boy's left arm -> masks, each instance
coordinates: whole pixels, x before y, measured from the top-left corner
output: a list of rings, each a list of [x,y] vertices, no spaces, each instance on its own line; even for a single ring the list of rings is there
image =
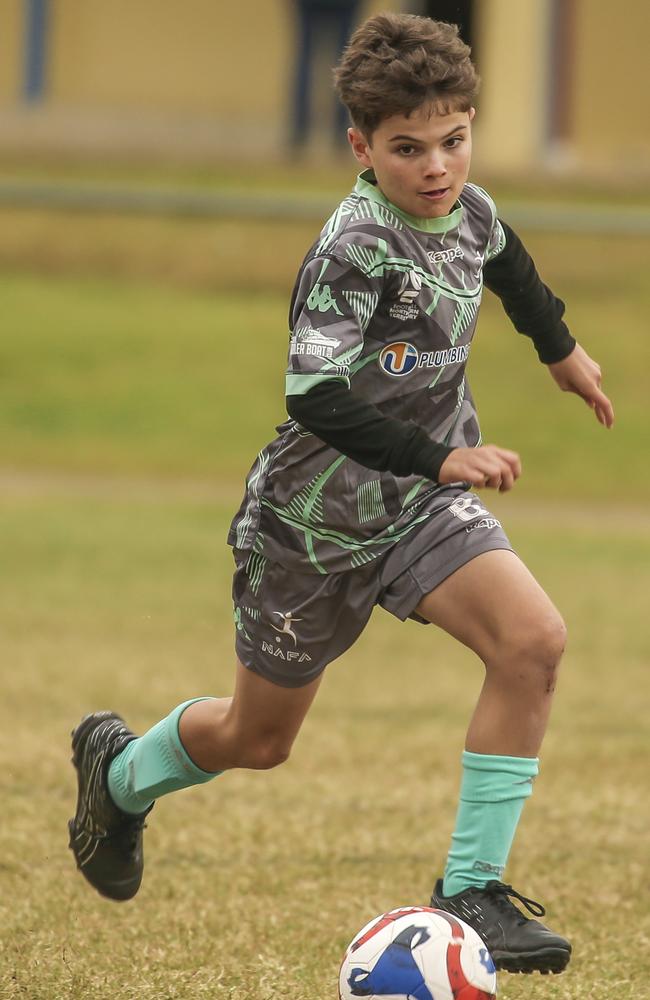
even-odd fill
[[[509,226],[501,221],[501,226],[505,235],[505,247],[484,265],[484,284],[501,299],[504,308],[517,330],[531,338],[541,361],[548,366],[551,375],[562,390],[572,392],[581,397],[594,412],[600,423],[607,428],[613,426],[614,416],[612,404],[601,388],[601,369],[574,340],[563,320],[564,305],[541,280],[533,262],[519,238]]]

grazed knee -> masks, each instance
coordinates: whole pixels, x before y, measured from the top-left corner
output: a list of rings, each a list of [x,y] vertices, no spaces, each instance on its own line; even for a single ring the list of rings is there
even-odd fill
[[[555,687],[559,664],[566,644],[567,634],[565,623],[557,611],[553,609],[548,612],[535,615],[518,622],[495,648],[487,669],[503,673],[511,683],[514,680],[524,683],[542,684],[544,693],[551,694]]]

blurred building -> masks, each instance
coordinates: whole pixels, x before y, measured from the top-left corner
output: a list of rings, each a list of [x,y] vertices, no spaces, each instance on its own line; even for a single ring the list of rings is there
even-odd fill
[[[0,0],[0,149],[12,151],[88,151],[121,155],[129,153],[218,158],[287,155],[298,34],[294,0],[110,0]],[[624,7],[600,0],[361,0],[357,14],[362,17],[382,9],[406,10],[457,21],[472,44],[483,80],[477,124],[477,152],[482,169],[513,173],[542,169],[561,169],[620,178],[650,173],[650,89],[646,82],[645,50],[650,31],[650,5],[644,0],[627,0]],[[331,102],[329,67],[323,67],[317,80],[316,115]]]

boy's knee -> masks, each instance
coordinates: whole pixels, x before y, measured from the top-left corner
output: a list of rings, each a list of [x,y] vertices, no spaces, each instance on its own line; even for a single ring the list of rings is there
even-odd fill
[[[274,768],[287,761],[290,755],[291,747],[283,737],[267,736],[253,741],[245,750],[244,754],[245,762],[242,766],[254,769],[265,770]]]
[[[533,640],[532,644],[536,653],[543,664],[557,668],[565,648],[567,639],[567,631],[565,623],[559,613],[555,611],[551,615],[545,616],[539,620],[533,635]]]
[[[505,644],[505,659],[515,665],[526,662],[551,678],[556,672],[566,645],[567,633],[565,622],[554,608],[549,611],[540,613],[518,623],[510,633]]]

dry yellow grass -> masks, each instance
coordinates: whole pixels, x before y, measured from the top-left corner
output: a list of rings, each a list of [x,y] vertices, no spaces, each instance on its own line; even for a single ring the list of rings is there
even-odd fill
[[[281,412],[286,298],[249,292],[281,285],[312,235],[250,232],[262,254],[254,272],[240,273],[249,253],[245,240],[219,273],[247,295],[215,295],[209,256],[227,233],[204,223],[106,220],[105,231],[78,220],[3,213],[2,263],[67,273],[64,281],[19,275],[2,280],[2,298],[11,326],[0,347],[0,652],[4,688],[0,704],[1,874],[0,999],[5,1000],[194,1000],[198,998],[334,1000],[338,961],[348,939],[370,916],[401,903],[425,901],[444,860],[454,812],[464,728],[481,680],[472,656],[432,629],[398,624],[380,611],[350,655],[331,667],[290,762],[271,774],[235,773],[158,802],[146,836],[147,871],[142,892],[130,905],[114,905],[95,896],[74,869],[65,829],[75,803],[68,731],[86,710],[112,705],[140,731],[188,696],[230,691],[232,664],[230,561],[223,539],[248,463]],[[643,241],[611,240],[606,249],[574,236],[558,242],[548,236],[532,244],[547,277],[570,302],[570,316],[604,366],[620,412],[615,434],[604,435],[576,401],[558,396],[494,307],[487,307],[471,365],[487,435],[523,451],[525,477],[511,498],[488,498],[517,548],[567,617],[570,642],[536,792],[527,807],[507,876],[517,887],[547,904],[549,923],[572,938],[576,953],[568,973],[556,979],[500,977],[505,1000],[603,1000],[650,997],[647,773],[650,639],[647,624],[650,549],[647,452],[647,288]],[[165,282],[148,286],[114,280],[128,271]],[[244,366],[251,407],[235,376]],[[200,292],[181,292],[163,284],[190,285]],[[107,268],[113,280],[87,280]]]
[[[238,488],[209,482],[202,485],[28,477],[15,476],[0,500],[3,697],[0,709],[0,777],[5,816],[0,839],[3,876],[0,997],[48,1000],[233,998],[319,1000],[334,998],[338,960],[348,939],[371,916],[395,905],[425,901],[444,857],[453,817],[464,728],[481,676],[470,654],[434,630],[396,623],[381,611],[350,655],[331,667],[290,762],[272,773],[234,773],[158,802],[146,835],[147,871],[137,900],[122,906],[98,898],[75,872],[64,829],[75,799],[67,732],[85,710],[113,705],[140,731],[188,695],[228,692],[231,679],[230,558],[221,540]],[[500,977],[501,995],[508,999],[600,1000],[650,996],[648,942],[647,664],[650,646],[645,620],[650,548],[646,525],[618,509],[582,516],[579,508],[545,515],[509,499],[497,508],[521,553],[563,610],[570,626],[571,640],[536,793],[527,808],[507,877],[524,891],[547,903],[550,923],[573,938],[576,956],[567,974],[556,979]]]

